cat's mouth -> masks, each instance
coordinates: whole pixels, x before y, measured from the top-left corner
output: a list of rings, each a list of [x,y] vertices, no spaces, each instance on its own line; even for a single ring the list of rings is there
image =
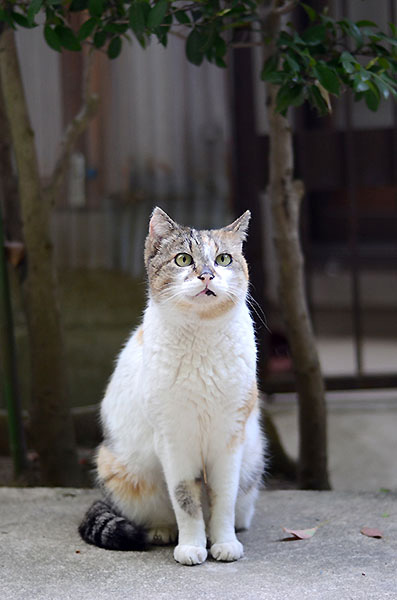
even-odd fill
[[[197,294],[196,293],[196,297],[204,295],[209,296],[216,296],[215,292],[214,292],[210,289],[207,286],[206,288]]]

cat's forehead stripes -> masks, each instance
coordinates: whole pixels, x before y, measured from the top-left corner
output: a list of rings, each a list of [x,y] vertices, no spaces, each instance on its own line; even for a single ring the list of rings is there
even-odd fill
[[[201,231],[197,231],[193,229],[191,236],[192,245],[191,246],[191,250],[193,254],[195,249],[200,253],[201,257],[203,263],[209,263],[213,262],[216,255],[218,251],[219,247],[216,241],[211,234],[211,232],[205,230]]]

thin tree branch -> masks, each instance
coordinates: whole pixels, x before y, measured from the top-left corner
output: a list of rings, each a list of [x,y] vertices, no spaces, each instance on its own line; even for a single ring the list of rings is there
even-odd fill
[[[273,6],[272,10],[275,14],[279,15],[283,15],[288,13],[292,11],[296,6],[297,4],[297,0],[292,0],[289,2],[284,3],[280,6],[277,6],[277,0],[273,0]]]
[[[68,167],[70,157],[76,142],[79,137],[85,130],[97,111],[99,103],[99,96],[95,93],[90,93],[93,59],[93,52],[90,52],[86,58],[85,66],[83,74],[83,96],[81,108],[66,128],[61,144],[60,154],[45,192],[49,193],[49,199],[52,204],[55,202],[57,192],[63,181]]]
[[[253,41],[249,42],[237,42],[229,44],[229,47],[234,49],[245,48],[250,48],[259,46],[261,47],[263,46],[263,42],[256,42]]]

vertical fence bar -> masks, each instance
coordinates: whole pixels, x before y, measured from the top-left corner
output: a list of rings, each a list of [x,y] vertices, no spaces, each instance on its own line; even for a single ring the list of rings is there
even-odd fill
[[[392,185],[397,185],[397,101],[393,101],[393,124],[392,147]],[[396,0],[389,0],[389,9],[390,21],[396,24],[397,20]]]
[[[359,233],[358,212],[356,172],[354,138],[353,124],[352,119],[352,98],[348,92],[345,99],[345,116],[346,120],[345,143],[345,169],[347,194],[349,209],[349,238],[348,242],[350,255],[350,271],[352,287],[352,323],[354,347],[354,351],[357,375],[361,377],[363,373],[363,345],[362,314],[360,280],[359,243]],[[343,9],[343,13],[347,18],[349,15],[348,3],[347,0],[343,0],[342,5]]]
[[[393,101],[393,122],[392,145],[392,173],[391,184],[395,189],[397,185],[397,101]],[[390,20],[393,24],[397,22],[397,0],[389,0],[389,10]],[[395,197],[395,207],[397,210],[397,190],[394,191]],[[395,227],[395,240],[397,240],[397,224]]]
[[[10,452],[12,457],[15,477],[21,475],[26,466],[26,453],[22,422],[22,416],[17,389],[15,359],[15,344],[13,332],[13,327],[7,267],[4,249],[4,240],[2,215],[0,210],[0,369],[2,381],[2,392],[7,405]]]
[[[359,239],[358,206],[356,184],[356,179],[354,153],[354,142],[352,120],[352,100],[350,94],[345,98],[346,122],[345,153],[347,194],[349,209],[349,238],[348,242],[350,255],[350,270],[352,289],[352,322],[354,346],[354,351],[357,375],[361,376],[363,372],[363,345],[362,314],[360,280]]]

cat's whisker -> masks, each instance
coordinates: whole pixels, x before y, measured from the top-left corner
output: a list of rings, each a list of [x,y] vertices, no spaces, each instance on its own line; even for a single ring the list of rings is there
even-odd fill
[[[247,303],[258,318],[258,319],[270,334],[271,333],[271,329],[268,325],[266,316],[261,306],[260,305],[251,294],[248,290],[246,301],[247,299]]]

